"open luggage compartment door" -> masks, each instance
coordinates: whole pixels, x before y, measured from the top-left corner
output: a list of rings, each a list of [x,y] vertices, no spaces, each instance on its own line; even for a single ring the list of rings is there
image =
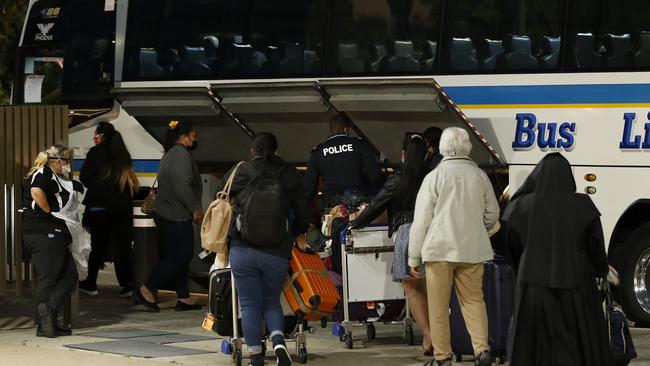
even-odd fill
[[[163,144],[165,133],[171,120],[190,120],[198,130],[200,143],[198,148],[193,154],[198,164],[221,165],[226,168],[236,161],[249,159],[250,140],[252,133],[239,125],[229,114],[224,112],[215,96],[205,87],[176,87],[172,88],[148,87],[123,87],[114,89],[112,93],[121,104],[123,109],[132,116],[158,141]]]
[[[402,139],[406,133],[421,133],[429,127],[436,126],[442,129],[454,126],[469,130],[473,148],[470,156],[481,166],[492,164],[499,165],[503,164],[501,157],[476,127],[453,102],[434,79],[356,79],[352,80],[326,80],[318,83],[328,97],[328,101],[337,111],[346,113],[388,161],[392,163],[399,162],[401,157]]]
[[[271,132],[277,137],[279,145],[279,154],[286,162],[300,165],[305,163],[308,159],[311,149],[327,137],[329,132],[328,125],[330,117],[335,113],[330,107],[320,90],[316,81],[303,81],[281,82],[269,81],[271,82],[256,82],[216,83],[211,85],[211,90],[220,101],[224,109],[243,121],[255,132]]]

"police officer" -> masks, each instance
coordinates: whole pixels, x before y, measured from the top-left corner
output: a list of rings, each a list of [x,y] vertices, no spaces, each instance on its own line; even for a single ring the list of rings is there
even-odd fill
[[[381,179],[381,170],[377,159],[369,144],[360,138],[350,137],[351,126],[348,120],[340,113],[331,118],[329,125],[331,134],[327,140],[317,146],[312,150],[304,180],[308,200],[312,200],[318,190],[319,178],[323,179],[324,183],[325,207],[331,208],[341,203],[342,197],[346,190],[353,190],[363,192],[379,184]]]
[[[427,144],[427,153],[425,159],[427,165],[427,169],[430,171],[436,168],[442,159],[443,158],[439,151],[439,145],[441,136],[443,131],[437,127],[429,127],[424,131],[423,136]]]

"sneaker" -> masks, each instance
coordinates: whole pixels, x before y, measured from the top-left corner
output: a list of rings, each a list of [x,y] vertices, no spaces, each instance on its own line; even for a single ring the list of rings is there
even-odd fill
[[[277,359],[277,366],[289,366],[292,364],[292,360],[286,347],[284,344],[276,344],[273,349]]]
[[[128,286],[129,287],[123,287],[119,294],[119,297],[122,298],[130,298],[133,296],[133,292],[132,287]]]
[[[484,351],[479,354],[479,355],[475,360],[475,365],[478,366],[491,366],[492,364],[492,359],[490,354],[489,351]]]
[[[94,296],[98,295],[97,285],[92,286],[88,284],[84,281],[80,281],[79,284],[79,290],[83,293],[90,296]]]

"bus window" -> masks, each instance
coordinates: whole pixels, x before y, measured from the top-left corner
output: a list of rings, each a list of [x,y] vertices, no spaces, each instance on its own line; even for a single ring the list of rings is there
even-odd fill
[[[541,2],[521,0],[494,0],[477,2],[472,0],[447,1],[442,54],[442,71],[448,73],[537,72],[560,71],[561,67],[560,59],[561,43],[565,20],[565,0],[552,0]]]
[[[61,88],[63,73],[63,58],[57,57],[25,57],[24,62],[24,70],[22,84],[23,91],[22,102],[27,103],[61,104]]]
[[[78,0],[70,3],[68,10],[68,32],[66,36],[64,79],[63,88],[63,101],[67,104],[79,107],[112,107],[112,98],[109,92],[113,80],[114,62],[115,11],[105,9],[104,3],[93,0]]]
[[[322,76],[322,67],[324,36],[327,23],[328,2],[315,0],[286,0],[281,2],[282,6],[278,6],[278,2],[246,0],[230,0],[224,30],[225,35],[223,39],[224,51],[223,70],[225,78],[257,78]]]
[[[226,7],[225,1],[221,0],[210,1],[200,0],[130,0],[129,5],[126,40],[126,51],[123,70],[124,80],[130,81],[151,80],[179,80],[216,79],[219,72],[223,41],[222,33]]]
[[[333,0],[331,21],[327,54],[327,72],[328,76],[391,75],[402,75],[433,74],[437,72],[438,48],[440,31],[442,0],[378,0],[374,1],[354,0]]]
[[[571,1],[571,5],[567,32],[568,40],[565,63],[566,70],[575,71],[609,70],[614,71],[637,70],[650,70],[650,2],[643,0],[633,0],[620,2],[583,0]]]

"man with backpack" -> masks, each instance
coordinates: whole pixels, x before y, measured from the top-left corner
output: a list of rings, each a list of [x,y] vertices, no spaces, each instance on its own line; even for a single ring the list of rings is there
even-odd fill
[[[262,323],[265,322],[279,366],[291,366],[291,360],[284,341],[284,317],[280,301],[284,281],[287,276],[292,244],[294,240],[303,248],[306,244],[304,235],[309,225],[308,209],[301,177],[295,168],[286,164],[276,154],[278,147],[277,140],[272,133],[260,133],[255,137],[251,151],[254,157],[236,169],[230,193],[234,207],[233,221],[229,233],[230,240],[229,247],[230,264],[238,291],[242,314],[242,327],[252,366],[264,365],[264,356],[262,352]]]

